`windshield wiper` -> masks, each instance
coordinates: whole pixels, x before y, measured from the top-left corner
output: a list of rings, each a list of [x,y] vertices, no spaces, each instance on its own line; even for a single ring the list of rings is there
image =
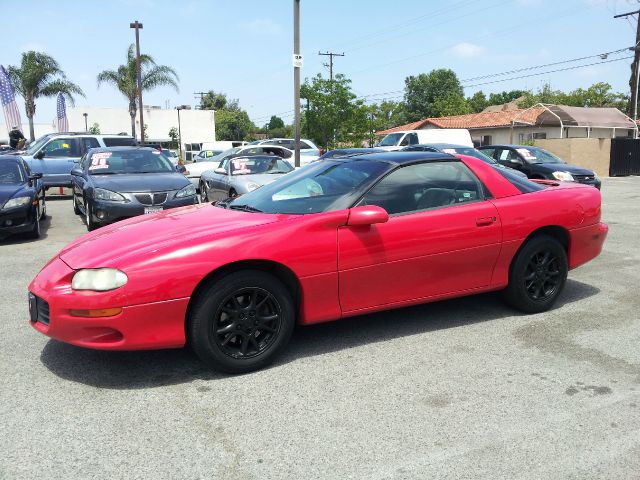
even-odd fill
[[[229,209],[239,210],[249,212],[261,213],[263,211],[249,205],[244,204],[242,205],[229,205]]]
[[[277,174],[290,173],[287,171],[280,170],[277,170],[268,172],[266,173],[270,174]]]

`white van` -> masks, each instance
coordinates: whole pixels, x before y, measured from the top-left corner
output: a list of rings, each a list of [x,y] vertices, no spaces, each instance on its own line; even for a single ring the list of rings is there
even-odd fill
[[[412,130],[399,131],[388,134],[380,140],[376,147],[389,151],[399,150],[410,145],[436,143],[447,143],[472,147],[474,146],[470,133],[467,129],[441,129],[436,129]]]

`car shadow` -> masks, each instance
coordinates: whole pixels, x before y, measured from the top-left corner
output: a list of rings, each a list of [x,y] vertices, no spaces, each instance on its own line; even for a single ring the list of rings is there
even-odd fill
[[[271,368],[281,366],[305,357],[314,356],[404,337],[517,316],[526,316],[511,309],[503,304],[498,293],[488,293],[344,319],[339,321],[297,328],[290,343],[282,356],[278,358]],[[117,389],[144,389],[191,382],[195,380],[215,380],[226,376],[206,368],[189,349],[122,352],[110,352],[86,349],[50,340],[41,352],[40,359],[43,365],[60,378],[100,388]],[[569,279],[556,308],[596,295],[600,290],[590,285]],[[260,371],[245,375],[260,375]]]

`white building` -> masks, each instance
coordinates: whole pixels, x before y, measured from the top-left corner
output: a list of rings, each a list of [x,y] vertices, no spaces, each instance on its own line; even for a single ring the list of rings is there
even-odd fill
[[[94,123],[98,124],[102,134],[114,134],[124,132],[131,135],[131,122],[128,108],[74,107],[66,109],[70,131],[81,132],[92,127]],[[211,110],[194,110],[182,109],[180,113],[180,129],[183,152],[186,144],[198,143],[215,141],[215,112]],[[169,132],[172,127],[178,128],[178,111],[174,109],[163,109],[156,107],[145,106],[143,113],[146,130],[145,140],[153,143],[170,141]],[[36,138],[47,133],[56,132],[56,124],[55,120],[48,124],[34,124]],[[8,143],[8,129],[4,124],[0,124],[0,143]],[[136,117],[136,134],[139,139],[140,134],[139,113]],[[22,125],[24,135],[28,137],[29,127],[27,122]]]

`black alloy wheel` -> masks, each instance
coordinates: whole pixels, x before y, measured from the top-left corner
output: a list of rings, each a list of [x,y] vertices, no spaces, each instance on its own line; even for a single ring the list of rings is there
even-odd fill
[[[186,328],[188,343],[201,360],[215,370],[230,373],[244,373],[261,368],[272,362],[288,342],[295,324],[295,315],[294,304],[288,289],[275,277],[263,271],[255,270],[243,270],[223,276],[205,286],[193,300]]]
[[[568,269],[567,254],[562,244],[556,238],[546,235],[539,235],[532,238],[521,248],[511,266],[508,286],[504,292],[506,301],[514,307],[528,313],[536,313],[548,310],[557,299],[563,289],[566,282]]]

